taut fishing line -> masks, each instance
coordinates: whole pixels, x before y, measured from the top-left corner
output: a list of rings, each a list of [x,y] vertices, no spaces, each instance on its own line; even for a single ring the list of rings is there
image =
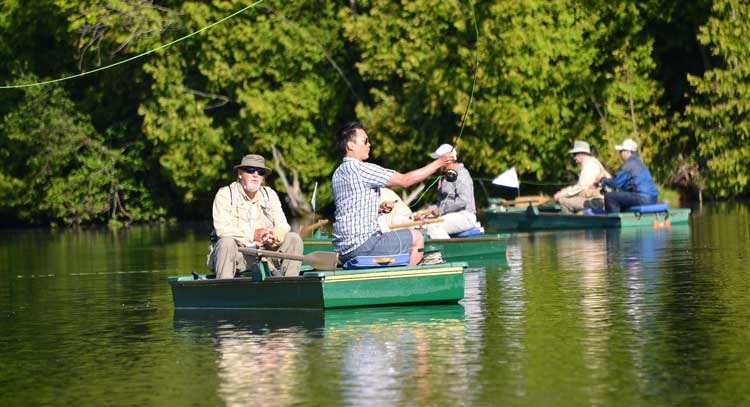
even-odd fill
[[[32,83],[16,85],[0,85],[0,89],[14,89],[45,85],[64,81],[88,75],[124,64],[158,51],[169,47],[186,39],[196,35],[228,20],[256,6],[265,0],[259,0],[223,18],[196,31],[150,50],[134,56],[130,58],[88,71],[73,75],[56,79]]]
[[[475,30],[477,46],[475,54],[475,62],[473,79],[470,97],[463,115],[460,128],[459,134],[456,138],[453,144],[453,149],[450,151],[455,151],[460,142],[471,107],[472,106],[478,77],[479,55],[479,30],[475,12],[472,1],[470,0],[468,2],[470,7],[473,23]],[[444,176],[448,182],[454,182],[458,176],[457,172],[453,169],[450,169],[445,172]],[[409,207],[413,207],[420,202],[423,197],[437,181],[437,180],[427,187]],[[439,181],[440,177],[437,178]]]

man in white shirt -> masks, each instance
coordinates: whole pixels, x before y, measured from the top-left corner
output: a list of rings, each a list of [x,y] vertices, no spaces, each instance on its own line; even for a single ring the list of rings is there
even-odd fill
[[[218,279],[233,278],[236,272],[250,270],[255,263],[254,257],[240,253],[238,247],[260,247],[281,252],[301,255],[303,251],[303,243],[300,235],[291,232],[277,193],[272,189],[262,185],[266,175],[272,170],[265,165],[265,158],[259,155],[251,154],[243,157],[241,163],[235,166],[237,180],[230,185],[220,188],[215,197],[213,205],[213,224],[218,240],[213,244],[208,260],[208,268],[215,271]],[[273,258],[270,266],[279,269],[284,276],[299,276],[301,261],[281,260]]]
[[[574,155],[574,159],[581,167],[581,172],[577,183],[562,189],[555,194],[554,198],[560,205],[563,213],[574,213],[585,208],[603,208],[603,197],[598,188],[594,186],[595,182],[603,177],[607,178],[611,177],[599,160],[592,156],[589,144],[584,141],[575,141],[573,148],[568,152]]]

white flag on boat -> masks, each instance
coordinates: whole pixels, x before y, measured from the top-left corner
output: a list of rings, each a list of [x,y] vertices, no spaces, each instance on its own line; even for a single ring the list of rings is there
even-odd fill
[[[520,185],[517,173],[515,167],[510,168],[495,178],[492,182],[493,184],[512,188],[520,188]]]
[[[316,198],[318,186],[318,182],[316,181],[314,188],[314,189],[311,200],[311,204],[313,212],[314,214],[316,211]]]

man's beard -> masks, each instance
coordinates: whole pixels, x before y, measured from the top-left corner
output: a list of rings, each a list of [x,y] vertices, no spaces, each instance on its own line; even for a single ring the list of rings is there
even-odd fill
[[[250,180],[245,182],[244,181],[241,183],[244,189],[249,192],[253,193],[258,191],[260,187],[260,183]]]

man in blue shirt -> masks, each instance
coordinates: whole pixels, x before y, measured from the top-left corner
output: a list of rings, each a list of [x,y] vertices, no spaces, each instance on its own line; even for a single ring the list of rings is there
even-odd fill
[[[350,122],[339,129],[335,136],[336,149],[344,156],[342,164],[335,170],[332,179],[332,184],[335,207],[335,222],[333,226],[333,246],[343,263],[357,256],[391,255],[409,253],[410,265],[416,265],[422,258],[422,253],[418,250],[424,247],[424,240],[420,232],[412,229],[401,229],[390,232],[383,232],[377,223],[378,214],[392,209],[392,203],[386,202],[380,203],[380,188],[393,186],[408,187],[422,181],[432,174],[454,161],[451,153],[444,154],[425,166],[405,174],[370,163],[365,162],[369,157],[371,145],[363,125],[359,122]]]
[[[613,178],[603,178],[599,179],[600,184],[609,187],[622,189],[622,192],[607,192],[604,198],[606,211],[609,213],[621,211],[624,207],[653,204],[658,200],[658,190],[649,171],[636,153],[637,145],[632,139],[625,139],[622,144],[615,146],[624,162]]]

